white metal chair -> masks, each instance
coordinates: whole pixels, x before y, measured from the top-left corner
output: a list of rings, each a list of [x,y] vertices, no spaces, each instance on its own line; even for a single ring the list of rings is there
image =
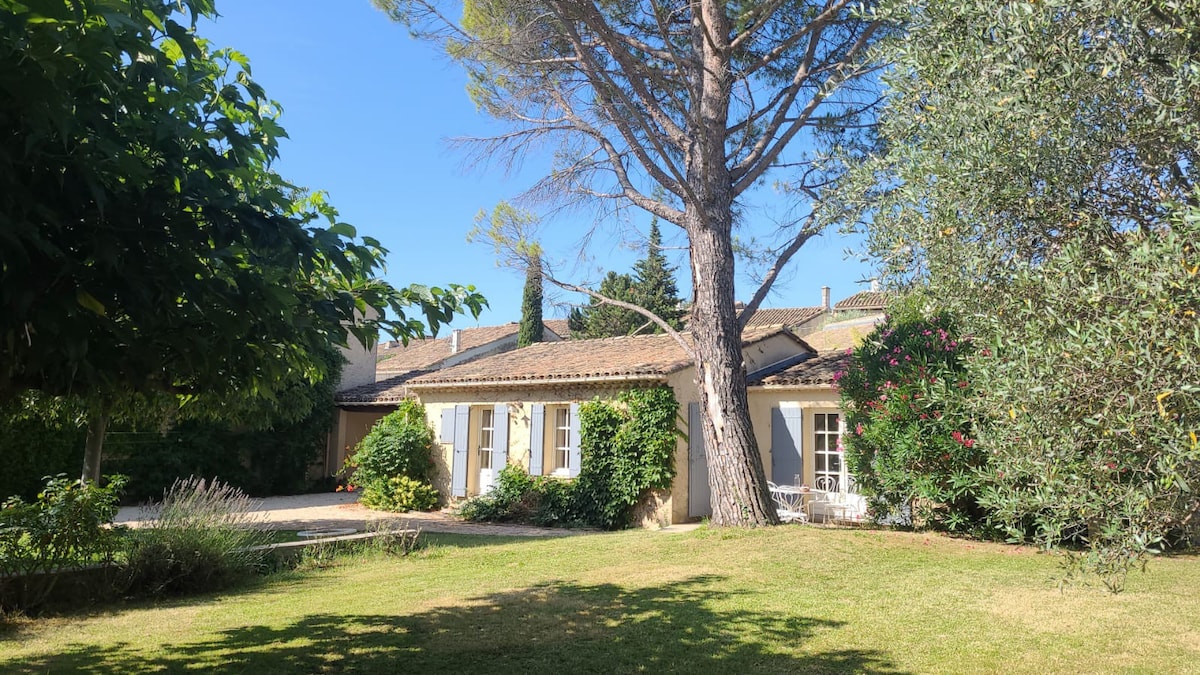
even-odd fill
[[[820,475],[815,480],[816,493],[808,505],[809,509],[808,515],[810,519],[814,518],[819,509],[822,518],[822,522],[846,520],[849,507],[845,493],[841,491],[838,478],[828,475]]]
[[[790,486],[780,486],[772,482],[768,482],[769,490],[776,507],[777,514],[782,522],[788,523],[793,522],[807,522],[808,518],[803,506],[803,494],[798,488]]]
[[[848,520],[855,522],[861,522],[866,519],[868,507],[866,498],[857,492],[857,484],[855,478],[851,475],[846,474],[843,478],[845,482],[845,499],[847,506],[847,511],[846,516]]]

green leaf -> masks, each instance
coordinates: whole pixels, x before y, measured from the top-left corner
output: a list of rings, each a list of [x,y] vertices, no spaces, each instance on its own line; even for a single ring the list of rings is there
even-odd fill
[[[328,231],[333,234],[351,239],[357,238],[357,229],[347,223],[339,222],[328,228]]]
[[[104,305],[88,292],[82,289],[78,289],[76,293],[76,299],[79,305],[87,309],[100,316],[106,316],[106,309]]]

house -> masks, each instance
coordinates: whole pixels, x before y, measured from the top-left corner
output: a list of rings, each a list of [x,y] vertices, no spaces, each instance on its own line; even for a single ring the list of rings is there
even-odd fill
[[[325,476],[334,475],[342,466],[349,450],[355,446],[378,420],[395,409],[399,402],[409,396],[407,384],[414,377],[476,359],[516,349],[519,323],[513,322],[504,325],[456,329],[443,338],[432,337],[410,340],[407,345],[396,342],[384,343],[370,350],[355,345],[345,354],[349,363],[345,366],[335,398],[337,411],[322,467]],[[567,334],[566,320],[550,320],[545,322],[544,340],[550,342],[564,340]]]
[[[809,307],[777,308],[760,308],[754,313],[746,324],[746,328],[757,328],[782,325],[787,326],[795,332],[802,332],[806,329],[813,329],[826,314],[829,308],[817,306]]]
[[[773,308],[758,308],[745,325],[746,329],[773,326],[786,326],[795,333],[802,336],[819,329],[824,322],[831,316],[832,309],[830,305],[830,288],[826,285],[822,289],[822,305],[816,306]],[[740,302],[735,305],[735,309],[740,313],[743,309],[744,305]]]
[[[580,470],[578,404],[596,398],[615,398],[624,388],[665,385],[675,392],[683,434],[676,444],[676,478],[669,494],[660,495],[653,521],[682,522],[711,514],[706,455],[702,436],[694,369],[681,346],[669,335],[641,335],[594,340],[548,341],[520,349],[500,348],[484,340],[490,333],[459,337],[459,350],[479,350],[459,357],[450,344],[428,349],[424,345],[381,361],[377,382],[339,393],[338,448],[353,447],[374,422],[407,397],[421,401],[438,440],[434,486],[453,500],[486,493],[503,467],[514,463],[532,474],[572,478]],[[761,310],[763,325],[750,321],[742,336],[751,420],[769,481],[783,484],[828,482],[840,491],[854,488],[842,458],[840,438],[844,426],[833,375],[845,366],[847,349],[862,340],[884,316],[869,297],[860,298],[846,320],[835,320],[826,291],[822,307]],[[859,499],[841,507],[838,517],[860,517],[866,510]]]
[[[576,476],[580,466],[578,404],[596,398],[614,398],[621,390],[639,386],[669,386],[674,392],[688,428],[687,438],[677,440],[676,462],[677,476],[669,495],[664,495],[657,521],[680,522],[709,514],[707,471],[699,429],[698,395],[694,382],[694,368],[682,347],[669,335],[641,335],[624,337],[537,344],[420,375],[407,381],[407,389],[425,405],[427,415],[437,431],[440,450],[436,455],[435,487],[456,499],[487,492],[502,467],[516,463],[533,475]],[[814,350],[785,326],[746,330],[743,337],[743,357],[750,377],[777,372],[817,355]]]
[[[835,386],[836,374],[847,366],[849,357],[845,350],[835,350],[767,375],[757,377],[748,382],[748,396],[756,439],[763,454],[768,480],[781,485],[801,484],[844,493],[835,513],[827,500],[812,505],[813,517],[835,516],[855,520],[865,517],[867,503],[855,494],[853,480],[844,461],[841,438],[844,428],[844,420]]]

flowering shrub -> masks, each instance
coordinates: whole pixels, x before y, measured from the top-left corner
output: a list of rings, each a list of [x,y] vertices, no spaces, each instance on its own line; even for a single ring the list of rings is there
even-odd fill
[[[404,476],[394,476],[383,481],[373,483],[370,489],[364,491],[359,503],[368,508],[386,511],[400,512],[432,510],[438,503],[438,492],[432,485]]]
[[[407,484],[391,483],[394,478],[405,477],[417,483],[428,485],[433,463],[432,455],[435,441],[432,429],[427,424],[423,406],[415,401],[407,400],[400,403],[397,410],[378,421],[358,445],[354,453],[347,460],[343,473],[349,473],[349,490],[362,489],[361,503],[371,508],[384,508],[371,505],[396,503],[397,490],[408,491],[411,486]],[[425,504],[427,500],[421,497],[415,503]],[[432,508],[432,503],[423,508]]]
[[[835,377],[847,418],[848,433],[843,438],[847,464],[861,492],[870,498],[875,517],[908,520],[920,526],[957,531],[980,530],[985,515],[977,502],[980,478],[977,469],[988,462],[973,433],[973,426],[962,404],[973,392],[966,375],[964,357],[970,352],[971,342],[961,337],[951,316],[944,313],[925,317],[917,310],[902,307],[875,330],[858,349],[851,351],[848,367]]]
[[[255,502],[239,489],[216,480],[191,477],[177,481],[165,491],[161,502],[144,506],[140,515],[147,525],[131,532],[126,545],[124,593],[136,596],[174,595],[210,591],[227,587],[262,570],[265,553],[258,547],[267,541],[261,527],[263,520],[261,513],[255,511]]]

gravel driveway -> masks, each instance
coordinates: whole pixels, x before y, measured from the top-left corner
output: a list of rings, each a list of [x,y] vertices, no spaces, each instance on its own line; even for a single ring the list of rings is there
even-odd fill
[[[357,503],[357,494],[340,492],[271,497],[255,500],[256,506],[254,511],[262,521],[264,528],[290,530],[321,529],[342,529],[351,528],[362,532],[370,521],[394,519],[425,531],[470,534],[537,537],[554,537],[581,534],[586,531],[536,527],[520,525],[468,523],[442,512],[398,514],[369,510]],[[137,527],[144,517],[140,506],[121,508],[114,522]]]

